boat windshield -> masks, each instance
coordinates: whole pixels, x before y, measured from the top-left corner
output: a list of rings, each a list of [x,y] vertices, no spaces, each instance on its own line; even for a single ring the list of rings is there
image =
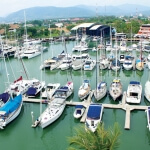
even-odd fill
[[[129,96],[138,97],[138,93],[133,92],[129,94],[131,95]]]

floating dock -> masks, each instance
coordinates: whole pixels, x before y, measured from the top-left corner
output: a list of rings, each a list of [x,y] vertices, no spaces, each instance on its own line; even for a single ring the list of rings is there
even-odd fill
[[[126,101],[126,92],[124,92],[123,95],[122,99],[122,103],[118,104],[101,104],[105,107],[103,108],[116,109],[122,109],[126,112],[125,117],[125,123],[124,128],[126,129],[130,129],[130,121],[131,111],[134,110],[142,110],[144,111],[148,109],[148,106],[132,105],[127,104]],[[81,122],[85,122],[85,121],[87,114],[89,106],[92,102],[92,98],[94,91],[91,91],[89,95],[86,100],[85,100],[81,102],[77,102],[70,100],[72,101],[66,101],[66,105],[74,106],[77,105],[82,105],[87,108],[86,109],[80,121]],[[41,103],[47,103],[51,101],[48,100],[36,99],[26,98],[28,97],[23,97],[23,102]]]

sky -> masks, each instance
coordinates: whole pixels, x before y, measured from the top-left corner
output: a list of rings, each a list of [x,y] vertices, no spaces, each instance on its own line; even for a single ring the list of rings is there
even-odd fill
[[[96,6],[96,5],[100,6],[109,5],[115,5],[113,6],[124,4],[138,4],[148,6],[150,7],[150,0],[0,0],[0,17],[4,17],[13,12],[23,9],[31,7],[40,6],[52,6],[63,7],[79,5],[83,4],[84,5],[91,5]]]

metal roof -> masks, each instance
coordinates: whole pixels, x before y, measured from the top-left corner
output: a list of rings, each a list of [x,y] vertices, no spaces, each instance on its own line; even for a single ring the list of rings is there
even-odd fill
[[[90,30],[96,30],[103,25],[96,25],[92,27],[91,26]]]
[[[71,30],[77,30],[79,28],[86,28],[90,27],[95,23],[84,23],[79,25],[78,25],[72,28]]]

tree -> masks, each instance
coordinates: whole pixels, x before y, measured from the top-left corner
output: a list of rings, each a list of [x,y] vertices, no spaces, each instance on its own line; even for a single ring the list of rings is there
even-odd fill
[[[76,129],[76,135],[72,137],[69,137],[68,140],[70,144],[70,145],[75,146],[73,147],[69,147],[68,150],[75,150],[75,148],[74,147],[78,148],[78,149],[93,150],[115,150],[119,145],[119,137],[121,133],[120,128],[118,124],[119,123],[115,123],[113,128],[111,127],[106,130],[104,128],[104,124],[99,124],[97,129],[95,133],[94,133],[89,130],[85,131],[84,127],[83,126],[80,128]]]

